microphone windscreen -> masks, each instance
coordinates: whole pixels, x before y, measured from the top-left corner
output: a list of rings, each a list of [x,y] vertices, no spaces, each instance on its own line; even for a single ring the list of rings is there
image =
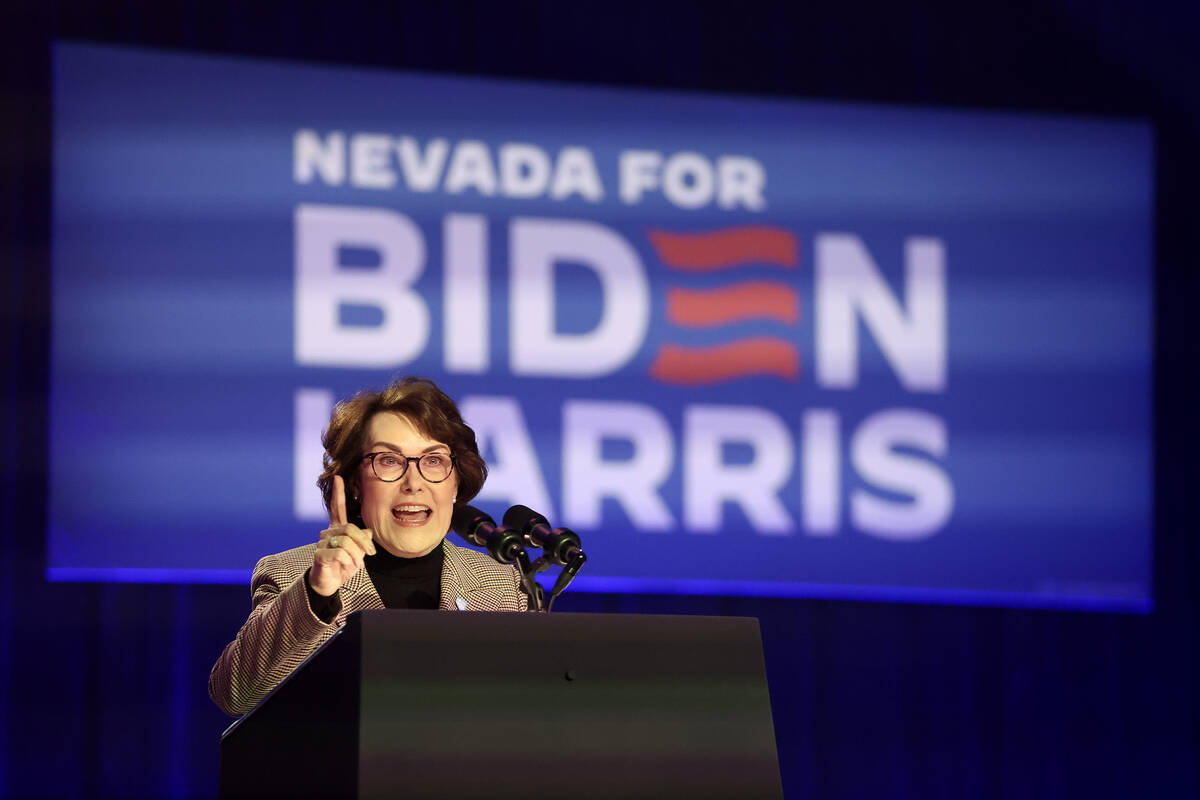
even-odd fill
[[[519,531],[522,535],[526,535],[534,528],[540,525],[550,529],[549,523],[545,517],[523,505],[514,505],[505,512],[503,519],[504,526]]]
[[[495,528],[495,521],[486,513],[468,505],[457,507],[452,515],[451,524],[452,530],[465,538],[469,538],[481,524],[487,524]]]

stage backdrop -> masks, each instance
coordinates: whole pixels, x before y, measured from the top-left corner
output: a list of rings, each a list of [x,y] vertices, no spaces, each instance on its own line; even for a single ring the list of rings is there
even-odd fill
[[[327,517],[316,488],[321,432],[335,401],[404,373],[430,377],[456,399],[477,434],[492,474],[475,504],[495,515],[520,502],[579,532],[591,559],[575,586],[585,590],[824,596],[1146,611],[1151,606],[1152,132],[1144,123],[982,112],[971,113],[614,90],[307,66],[59,43],[54,52],[53,336],[48,577],[57,580],[244,582],[259,556],[315,540]]]

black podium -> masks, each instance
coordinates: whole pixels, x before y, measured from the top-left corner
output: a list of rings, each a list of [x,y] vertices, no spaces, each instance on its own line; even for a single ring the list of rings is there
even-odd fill
[[[782,791],[758,623],[752,618],[635,615],[458,613],[390,610],[353,614],[344,628],[221,738],[221,797],[434,798],[782,798]]]

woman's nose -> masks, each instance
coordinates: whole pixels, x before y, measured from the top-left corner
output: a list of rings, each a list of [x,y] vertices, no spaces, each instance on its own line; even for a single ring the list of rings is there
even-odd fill
[[[415,463],[410,463],[405,472],[397,483],[400,489],[407,492],[415,491],[423,485],[423,481]]]

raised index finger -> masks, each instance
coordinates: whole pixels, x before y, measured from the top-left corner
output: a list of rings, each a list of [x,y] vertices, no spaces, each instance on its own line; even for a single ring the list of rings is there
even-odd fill
[[[333,479],[333,485],[332,496],[330,504],[330,522],[331,526],[338,525],[344,525],[348,523],[346,505],[345,486],[344,479],[339,475],[335,475]]]

